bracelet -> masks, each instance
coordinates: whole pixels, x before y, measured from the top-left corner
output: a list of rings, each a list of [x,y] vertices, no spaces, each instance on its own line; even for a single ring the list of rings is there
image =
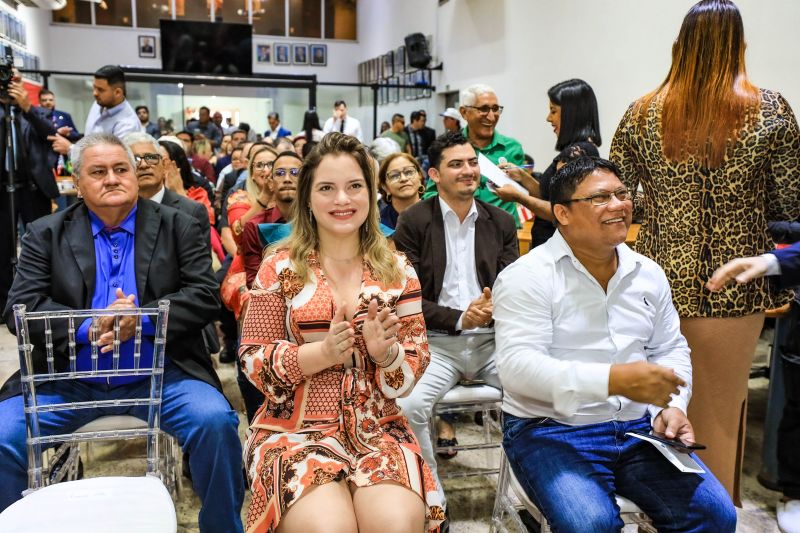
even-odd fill
[[[387,368],[393,364],[399,354],[399,348],[394,356],[392,356],[392,349],[397,343],[393,343],[387,350],[386,357],[381,361],[377,361],[370,356],[372,360],[378,367],[383,368]]]

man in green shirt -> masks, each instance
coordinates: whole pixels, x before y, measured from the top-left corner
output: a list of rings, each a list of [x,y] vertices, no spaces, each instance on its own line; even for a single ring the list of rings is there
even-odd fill
[[[521,144],[517,140],[500,134],[495,130],[504,106],[499,105],[495,91],[489,85],[477,84],[466,88],[461,93],[460,114],[468,124],[462,131],[476,151],[482,154],[495,164],[499,164],[501,156],[508,163],[514,165],[525,165],[524,154]],[[504,202],[489,188],[485,176],[481,176],[480,183],[474,194],[476,198],[505,210],[513,216],[519,228],[521,226],[515,202]],[[423,199],[437,194],[436,184],[429,179]]]
[[[398,143],[402,152],[411,153],[408,136],[405,130],[405,122],[404,115],[397,113],[392,116],[392,124],[390,129],[382,133],[380,137],[386,137],[391,139]]]

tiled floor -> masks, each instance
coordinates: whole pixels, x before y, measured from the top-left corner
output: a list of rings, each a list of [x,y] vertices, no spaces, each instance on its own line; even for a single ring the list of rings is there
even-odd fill
[[[736,531],[751,533],[778,532],[775,522],[775,504],[780,494],[763,488],[755,479],[761,464],[761,438],[765,413],[768,382],[765,378],[750,379],[750,403],[748,415],[748,436],[745,457],[743,489],[743,508],[738,510],[739,524]],[[480,533],[487,532],[495,494],[495,478],[470,477],[445,480],[452,521],[452,533]],[[135,443],[126,442],[100,447],[93,449],[91,464],[87,465],[87,475],[127,474],[134,475],[142,471],[143,464],[137,457],[143,455],[143,445]],[[179,533],[198,532],[197,517],[200,502],[185,479],[184,490],[178,497],[176,504],[179,522]],[[0,383],[18,367],[16,345],[13,337],[3,327],[0,331]],[[487,463],[486,451],[460,452],[458,457],[440,466],[443,471],[481,467]],[[225,388],[225,392],[235,404],[242,403],[236,385],[234,365],[219,365],[218,372]],[[476,427],[465,418],[457,426],[459,439],[464,443],[480,437]],[[756,356],[756,364],[762,363],[769,348],[766,341],[761,341]],[[245,428],[243,415],[239,431],[244,439]],[[242,511],[245,517],[249,496]]]

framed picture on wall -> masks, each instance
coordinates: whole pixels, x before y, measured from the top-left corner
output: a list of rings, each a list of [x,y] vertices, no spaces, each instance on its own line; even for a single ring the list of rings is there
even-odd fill
[[[411,100],[415,98],[415,89],[407,86],[404,90],[404,100]],[[405,74],[402,79],[404,85],[408,86],[413,85],[413,74]]]
[[[405,71],[405,46],[399,46],[396,50],[394,54],[394,74],[399,75]]]
[[[383,60],[383,78],[388,79],[394,75],[394,51],[390,51],[382,56]]]
[[[308,44],[292,44],[292,63],[298,65],[308,65]]]
[[[257,44],[256,47],[256,58],[258,63],[271,63],[271,44]]]
[[[291,63],[290,58],[290,45],[287,43],[274,43],[273,47],[274,53],[274,63],[277,65],[288,65]]]
[[[155,49],[156,45],[154,36],[150,36],[140,35],[138,38],[138,49],[139,51],[138,56],[141,58],[156,58],[156,53]]]
[[[309,46],[310,50],[310,64],[314,66],[327,66],[327,44],[313,44]]]

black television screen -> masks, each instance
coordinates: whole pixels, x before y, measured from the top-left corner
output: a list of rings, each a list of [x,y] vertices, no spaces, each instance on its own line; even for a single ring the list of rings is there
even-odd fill
[[[181,20],[162,20],[160,22],[160,31],[162,55],[162,69],[167,72],[179,72],[220,75],[224,74],[233,75],[252,74],[252,26],[245,24],[221,23]]]

